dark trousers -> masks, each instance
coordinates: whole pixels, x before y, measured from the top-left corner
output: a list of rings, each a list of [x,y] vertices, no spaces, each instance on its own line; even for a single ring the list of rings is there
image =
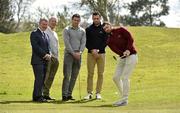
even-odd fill
[[[42,94],[44,82],[46,71],[47,65],[46,64],[42,64],[40,65],[32,65],[35,78],[34,83],[33,98],[33,100],[35,100],[42,97]]]

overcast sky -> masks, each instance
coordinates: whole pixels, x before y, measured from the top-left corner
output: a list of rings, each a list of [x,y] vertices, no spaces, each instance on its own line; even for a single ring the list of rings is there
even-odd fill
[[[167,16],[161,17],[162,21],[164,21],[167,27],[174,27],[178,28],[176,27],[180,28],[180,0],[169,0],[169,7],[170,5],[169,15]],[[81,0],[36,0],[32,6],[33,9],[36,9],[38,7],[45,8],[49,8],[50,11],[54,11],[55,12],[60,10],[61,12],[62,8],[61,9],[62,5],[68,5],[70,3],[77,2]]]

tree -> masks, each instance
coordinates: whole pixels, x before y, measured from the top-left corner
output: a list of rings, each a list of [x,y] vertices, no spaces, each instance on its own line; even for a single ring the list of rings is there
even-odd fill
[[[112,23],[117,25],[118,24],[120,23],[120,16],[121,18],[120,13],[121,9],[124,2],[124,0],[81,0],[80,6],[82,7],[83,5],[87,6],[90,10],[91,12],[96,11],[97,11],[101,14],[104,21],[108,21],[108,20]]]
[[[13,13],[11,9],[12,6],[11,5],[10,0],[0,0],[0,32],[6,33],[10,32],[11,27],[13,19]]]
[[[102,16],[105,21],[109,20],[108,19],[107,14],[107,7],[108,1],[106,0],[97,0],[99,1],[93,0],[81,0],[81,6],[86,5],[93,11],[98,11]]]
[[[55,14],[51,12],[48,8],[44,8],[38,7],[36,10],[35,14],[37,19],[38,17],[39,19],[42,18],[46,18],[47,19],[54,15]]]
[[[108,2],[107,11],[108,11],[108,15],[110,23],[113,23],[115,25],[120,25],[118,24],[122,23],[121,16],[122,18],[121,9],[124,7],[125,3],[124,5],[124,0],[115,0],[112,2]]]
[[[70,18],[67,17],[70,17],[69,12],[69,8],[68,8],[65,6],[64,5],[63,12],[62,13],[58,12],[57,14],[58,22],[57,30],[60,31],[58,30],[62,29],[68,25],[70,21]]]
[[[36,28],[38,25],[38,23],[36,19],[32,17],[31,13],[29,13],[28,16],[25,17],[21,23],[20,29],[21,28],[22,28],[21,31],[24,32],[32,31],[32,30],[36,29]]]
[[[28,10],[30,6],[35,0],[11,0],[12,6],[13,4],[13,9],[16,16],[14,17],[17,17],[17,23],[15,27],[15,28],[17,31],[19,27],[22,20],[25,16],[25,15]]]
[[[169,6],[167,4],[168,0],[139,0],[132,2],[127,6],[130,12],[130,15],[126,15],[126,20],[129,25],[138,26],[136,25],[140,26],[143,25],[147,26],[151,25],[149,26],[157,25],[156,22],[156,21],[160,21],[161,25],[163,25],[161,20],[159,19],[161,16],[169,14]]]

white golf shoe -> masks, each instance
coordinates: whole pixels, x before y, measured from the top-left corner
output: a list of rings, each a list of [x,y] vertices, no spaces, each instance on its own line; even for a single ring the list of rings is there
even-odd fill
[[[100,94],[98,92],[96,95],[96,99],[101,100],[102,98]]]
[[[86,100],[92,99],[93,95],[92,93],[88,93],[87,96],[84,97],[85,101]]]
[[[113,106],[126,106],[128,103],[128,98],[124,98],[114,103],[113,102]]]

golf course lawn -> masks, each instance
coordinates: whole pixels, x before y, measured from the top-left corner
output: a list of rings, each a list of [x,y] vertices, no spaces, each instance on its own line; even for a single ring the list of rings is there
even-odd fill
[[[46,103],[38,103],[32,102],[32,94],[34,78],[32,68],[30,64],[31,54],[31,47],[29,38],[30,32],[20,33],[4,34],[0,33],[0,113],[180,113],[180,29],[153,27],[127,27],[134,37],[136,46],[138,51],[138,63],[131,77],[131,87],[129,99],[129,103],[127,106],[117,107],[113,107],[112,103],[119,99],[117,90],[112,80],[115,68],[117,62],[112,58],[117,55],[113,54],[107,46],[106,51],[106,61],[102,94],[103,100],[97,100],[93,99],[88,101],[83,100],[83,98],[86,94],[86,85],[87,74],[86,63],[87,50],[85,49],[82,59],[82,63],[79,77],[76,82],[76,85],[74,89],[73,96],[76,100],[75,101],[61,102],[61,88],[63,76],[62,72],[63,56],[64,44],[62,38],[62,31],[58,32],[60,47],[59,49],[60,53],[59,57],[60,65],[51,89],[51,96],[57,100]],[[95,92],[97,76],[97,70],[95,70],[94,81],[94,92]]]

